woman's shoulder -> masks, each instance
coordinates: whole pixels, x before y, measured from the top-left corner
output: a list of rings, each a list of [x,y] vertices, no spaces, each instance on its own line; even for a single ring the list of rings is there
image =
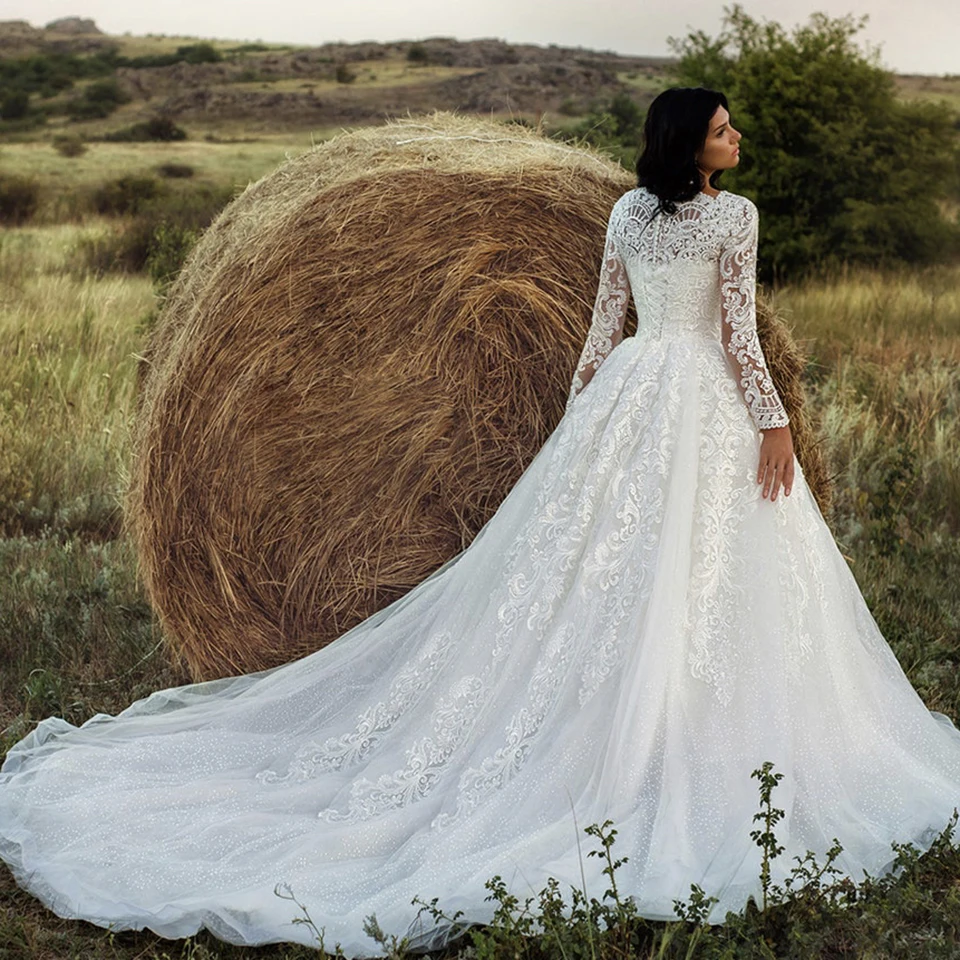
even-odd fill
[[[656,199],[655,195],[653,194],[644,187],[636,187],[625,192],[619,197],[614,205],[615,208],[629,205],[633,203],[642,202]]]
[[[724,191],[715,198],[717,201],[726,196],[726,200],[720,212],[726,214],[725,219],[731,223],[733,228],[738,231],[747,230],[757,230],[759,222],[759,211],[754,201],[743,195]]]
[[[615,202],[611,210],[610,217],[612,221],[630,220],[632,218],[646,218],[655,206],[657,199],[655,195],[642,186],[625,191]]]
[[[727,202],[732,206],[755,215],[758,211],[754,201],[744,195],[731,192],[732,191],[724,190],[715,198],[725,197]]]

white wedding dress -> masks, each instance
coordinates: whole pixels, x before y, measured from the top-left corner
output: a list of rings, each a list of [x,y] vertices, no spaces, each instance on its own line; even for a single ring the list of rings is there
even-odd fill
[[[629,860],[617,873],[620,892],[635,897],[642,915],[669,921],[694,882],[719,900],[708,919],[716,924],[760,890],[760,849],[749,836],[760,799],[753,771],[769,759],[783,776],[771,799],[786,813],[775,834],[786,849],[771,865],[776,884],[809,849],[822,858],[835,836],[845,847],[836,865],[856,880],[891,868],[894,840],[927,848],[960,803],[960,733],[947,716],[926,709],[879,631],[798,467],[792,495],[764,499],[756,479],[761,430],[788,422],[758,346],[755,317],[756,206],[736,193],[702,194],[652,218],[655,197],[641,187],[623,194],[612,210],[592,323],[563,419],[475,541],[407,594],[311,656],[260,673],[160,690],[113,717],[101,713],[79,727],[51,717],[11,749],[0,773],[0,853],[20,884],[62,916],[182,938],[205,926],[230,943],[315,942],[295,903],[274,893],[284,883],[333,944],[358,957],[381,952],[361,927],[372,913],[388,933],[411,933],[419,946],[437,945],[449,933],[416,916],[415,896],[480,923],[492,916],[484,882],[498,873],[522,900],[554,877],[600,898],[608,883],[583,827],[611,819],[619,831],[613,853]],[[621,336],[630,292],[640,318],[637,335]]]

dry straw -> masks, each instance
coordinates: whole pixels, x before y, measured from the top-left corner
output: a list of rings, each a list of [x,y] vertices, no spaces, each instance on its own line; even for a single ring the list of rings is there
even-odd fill
[[[146,350],[126,517],[137,544],[145,584],[172,648],[197,680],[266,668],[312,652],[405,592],[470,542],[556,425],[589,323],[606,223],[615,199],[635,184],[632,176],[595,150],[556,143],[523,127],[437,112],[342,134],[291,160],[246,189],[206,231],[170,293]],[[774,376],[792,413],[802,404],[801,358],[781,322],[764,311],[761,328]],[[806,426],[795,433],[804,470],[824,499],[828,486]]]

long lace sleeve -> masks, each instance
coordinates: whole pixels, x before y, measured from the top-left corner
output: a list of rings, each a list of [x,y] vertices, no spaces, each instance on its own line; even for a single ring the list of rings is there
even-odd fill
[[[756,314],[756,270],[759,216],[755,204],[748,200],[735,214],[735,228],[720,250],[719,262],[721,316],[721,339],[734,366],[738,383],[751,415],[760,431],[788,425],[789,419],[769,374],[757,333]]]
[[[616,208],[611,214],[608,226],[598,288],[593,309],[591,323],[569,392],[566,409],[569,409],[574,399],[592,378],[607,356],[622,341],[623,330],[629,299],[629,284],[626,270],[618,249],[615,234],[615,226],[618,220]]]

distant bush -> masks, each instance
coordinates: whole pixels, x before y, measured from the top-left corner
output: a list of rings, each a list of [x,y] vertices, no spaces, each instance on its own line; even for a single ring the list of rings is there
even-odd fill
[[[76,79],[110,76],[121,63],[115,48],[109,48],[90,55],[54,52],[18,58],[0,58],[0,89],[4,94],[20,91],[46,99],[72,87]]]
[[[116,79],[111,78],[93,82],[78,96],[71,98],[66,105],[65,112],[74,120],[92,119],[107,117],[116,110],[119,105],[128,102],[131,98],[121,88]]]
[[[234,195],[233,188],[203,186],[191,189],[164,193],[143,201],[132,219],[119,225],[110,234],[84,238],[74,250],[75,269],[101,274],[112,271],[133,272],[148,271],[159,290],[163,290],[176,275],[199,236]]]
[[[593,104],[589,113],[579,124],[564,132],[599,147],[627,146],[634,148],[639,140],[644,118],[643,111],[630,95],[621,91],[605,104]]]
[[[128,102],[131,98],[123,91],[115,77],[92,82],[83,91],[84,96],[91,102],[99,102],[117,105]]]
[[[15,119],[4,119],[0,118],[0,130],[3,134],[20,133],[34,130],[45,125],[47,121],[47,112],[41,109],[31,109],[24,117]]]
[[[163,115],[159,115],[144,121],[138,122],[130,126],[104,134],[102,140],[116,142],[143,142],[152,141],[167,142],[178,141],[187,139],[187,134],[184,129],[176,125],[172,118]]]
[[[635,143],[639,140],[645,116],[644,112],[628,93],[620,92],[611,99],[608,110],[614,120],[616,135],[620,140]]]
[[[118,215],[137,214],[147,202],[156,199],[163,191],[163,185],[156,178],[127,175],[103,184],[95,189],[93,195],[93,204],[98,213],[109,215]]]
[[[83,235],[75,242],[70,251],[70,271],[79,275],[91,274],[98,278],[110,272],[136,272],[142,269],[142,264],[137,264],[139,259],[145,260],[146,254],[142,253],[138,256],[130,251],[144,243],[140,238],[135,244],[130,234],[130,229],[127,225],[102,233],[88,233]]]
[[[120,58],[120,65],[135,68],[152,68],[169,66],[182,62],[194,64],[223,61],[223,55],[210,43],[195,44],[179,46],[174,53],[147,55],[130,58]]]
[[[74,134],[57,134],[52,141],[52,145],[59,154],[65,157],[72,158],[77,157],[83,154],[87,151],[88,147],[80,137]]]
[[[429,48],[419,43],[414,43],[408,48],[407,60],[416,65],[431,65],[452,66],[455,61],[455,56],[451,50],[434,47]],[[507,57],[498,62],[514,62]]]
[[[15,175],[0,175],[0,222],[9,225],[20,225],[32,218],[38,206],[40,195],[40,187],[37,181],[29,178]]]
[[[191,165],[171,162],[158,165],[157,172],[161,175],[168,178],[188,178],[194,176],[195,170]]]
[[[183,58],[174,53],[168,53],[166,54],[157,54],[145,55],[128,58],[124,58],[123,66],[136,69],[148,69],[169,66],[171,66],[182,61]]]
[[[350,83],[356,80],[356,74],[345,64],[342,63],[337,65],[335,74],[337,83]]]
[[[232,54],[237,53],[260,52],[266,52],[270,50],[269,46],[259,43],[249,43],[229,48],[224,52]]]
[[[13,120],[25,118],[30,110],[29,95],[25,90],[17,90],[4,94],[0,103],[0,119],[7,120]]]
[[[621,162],[636,150],[645,114],[629,94],[621,91],[605,104],[599,102],[591,104],[588,113],[579,123],[557,132],[554,138],[566,141],[582,141],[604,149]],[[560,105],[560,112],[575,116],[578,111],[574,102],[568,98]]]
[[[211,44],[206,42],[177,47],[176,55],[185,62],[193,64],[219,62],[223,60],[221,53]]]
[[[425,47],[418,43],[414,43],[409,48],[407,54],[407,60],[412,63],[421,64],[426,64],[429,60],[429,53]]]

